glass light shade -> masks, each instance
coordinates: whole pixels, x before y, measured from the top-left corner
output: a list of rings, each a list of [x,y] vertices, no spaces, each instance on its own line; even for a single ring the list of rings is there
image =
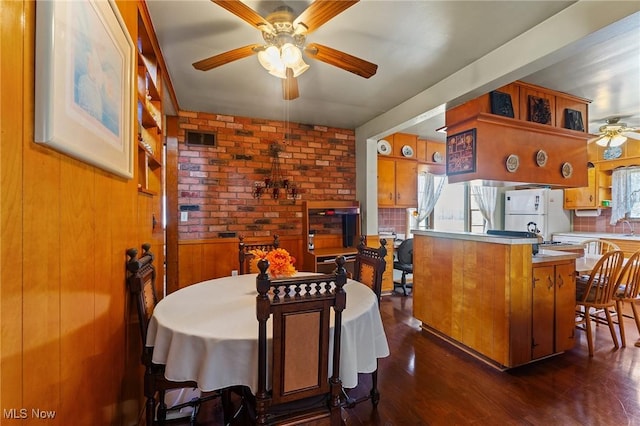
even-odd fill
[[[274,46],[271,46],[266,49],[259,52],[258,55],[258,59],[260,63],[266,70],[270,71],[278,66],[279,62],[281,64],[280,54],[278,48]]]
[[[302,56],[300,50],[294,45],[290,43],[285,43],[281,48],[281,59],[284,64],[288,67],[292,67],[301,60]]]
[[[612,147],[616,147],[622,145],[628,139],[624,136],[619,134],[611,138],[610,143],[609,145]]]
[[[607,136],[604,136],[602,137],[596,141],[596,143],[597,145],[605,147],[608,146],[609,142],[611,138]]]
[[[296,77],[303,73],[308,69],[309,69],[309,65],[307,64],[300,57],[300,59],[297,63],[290,67],[293,71],[293,76]]]
[[[282,67],[278,68],[275,68],[269,71],[270,74],[274,76],[282,79],[286,79],[286,69],[283,64]]]

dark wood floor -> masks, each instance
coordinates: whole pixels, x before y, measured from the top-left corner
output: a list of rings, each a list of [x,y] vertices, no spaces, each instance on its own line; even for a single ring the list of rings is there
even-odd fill
[[[525,366],[502,372],[420,329],[419,324],[412,316],[412,298],[392,295],[382,297],[381,309],[391,355],[379,362],[379,389],[382,397],[375,411],[368,401],[343,412],[347,425],[569,425],[640,425],[640,348],[633,346],[639,336],[633,321],[626,318],[627,347],[615,350],[606,326],[596,327],[594,358],[589,358],[584,332],[578,331],[578,340],[575,348],[563,354]],[[201,407],[197,424],[205,426],[221,424],[221,411],[215,402]]]

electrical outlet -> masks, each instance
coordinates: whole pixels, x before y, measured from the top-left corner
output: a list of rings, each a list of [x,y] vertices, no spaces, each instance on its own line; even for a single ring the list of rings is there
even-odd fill
[[[185,222],[188,221],[188,212],[186,211],[182,211],[180,217],[181,222]]]
[[[238,274],[238,270],[232,270],[231,273],[232,276],[237,276]]]

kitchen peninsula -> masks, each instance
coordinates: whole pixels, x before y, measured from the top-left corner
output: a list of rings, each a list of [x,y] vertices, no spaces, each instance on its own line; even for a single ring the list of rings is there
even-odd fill
[[[537,239],[499,236],[465,232],[446,232],[427,230],[414,232],[414,316],[421,321],[423,329],[436,335],[501,369],[510,368],[563,352],[574,346],[575,273],[575,259],[581,255],[575,253],[541,249],[537,255],[532,255],[532,245],[537,243]]]

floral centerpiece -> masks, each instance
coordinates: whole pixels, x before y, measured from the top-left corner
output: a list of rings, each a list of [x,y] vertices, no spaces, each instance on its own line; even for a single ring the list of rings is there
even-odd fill
[[[249,251],[254,255],[254,259],[252,261],[257,263],[260,259],[265,259],[269,262],[269,266],[267,272],[271,278],[288,277],[292,276],[297,272],[294,266],[296,259],[289,254],[287,250],[278,247],[277,249],[266,251],[258,249]]]

